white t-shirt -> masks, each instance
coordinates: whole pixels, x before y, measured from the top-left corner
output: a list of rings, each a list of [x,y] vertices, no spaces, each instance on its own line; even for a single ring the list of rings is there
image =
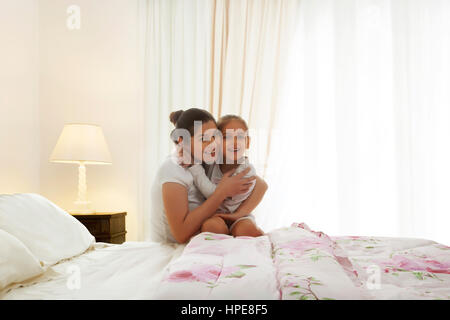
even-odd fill
[[[151,194],[150,232],[149,236],[151,241],[164,242],[176,242],[171,232],[164,207],[162,197],[162,185],[167,182],[171,182],[178,183],[186,187],[188,194],[188,201],[189,211],[193,210],[204,202],[205,198],[195,186],[193,180],[191,173],[186,169],[177,164],[175,157],[171,155],[161,165],[157,173],[152,187]]]

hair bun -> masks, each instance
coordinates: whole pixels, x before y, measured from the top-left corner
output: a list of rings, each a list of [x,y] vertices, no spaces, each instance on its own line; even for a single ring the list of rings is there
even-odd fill
[[[169,117],[170,120],[175,126],[177,122],[183,112],[183,110],[177,110],[179,111],[172,112]]]

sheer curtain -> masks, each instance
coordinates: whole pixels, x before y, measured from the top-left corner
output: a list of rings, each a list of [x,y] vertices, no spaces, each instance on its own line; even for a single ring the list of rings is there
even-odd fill
[[[422,237],[450,243],[450,107],[450,2],[445,0],[302,0],[297,28],[289,62],[289,73],[277,108],[273,141],[277,141],[270,150],[266,179],[271,186],[260,212],[261,222],[266,229],[287,225],[292,221],[304,221],[312,227],[334,235],[342,234]]]
[[[252,139],[250,158],[270,186],[266,196],[256,212],[257,221],[265,231],[302,221],[329,234],[372,235],[425,237],[449,244],[450,208],[450,24],[450,2],[445,0],[200,0],[150,0],[141,2],[143,50],[145,54],[143,130],[145,152],[142,158],[142,222],[146,216],[149,186],[160,163],[172,148],[168,138],[171,127],[168,121],[170,111],[182,108],[203,107],[218,116],[228,113],[239,114],[249,121]],[[141,239],[146,235],[145,223],[141,223]]]
[[[140,2],[139,14],[141,22],[140,33],[143,65],[142,80],[143,85],[142,92],[144,109],[142,115],[142,127],[144,152],[141,158],[142,165],[141,200],[139,239],[146,239],[148,227],[149,194],[152,181],[160,164],[174,146],[168,137],[173,126],[168,119],[171,111],[196,107],[203,108],[209,111],[217,118],[225,114],[239,114],[248,120],[249,127],[255,134],[252,138],[252,152],[259,154],[262,161],[254,162],[262,176],[270,144],[270,129],[273,125],[273,119],[270,115],[274,113],[282,79],[294,29],[299,2],[294,0],[149,0]]]

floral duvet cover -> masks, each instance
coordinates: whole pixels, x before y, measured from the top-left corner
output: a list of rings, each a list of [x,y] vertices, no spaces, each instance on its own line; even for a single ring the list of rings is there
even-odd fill
[[[330,237],[324,233],[311,230],[307,225],[295,223],[290,227],[278,229],[258,238],[232,236],[209,233],[202,233],[192,238],[185,248],[181,256],[169,264],[157,291],[156,299],[251,299],[318,300],[353,299],[450,299],[450,247],[432,241],[419,239],[375,237]]]

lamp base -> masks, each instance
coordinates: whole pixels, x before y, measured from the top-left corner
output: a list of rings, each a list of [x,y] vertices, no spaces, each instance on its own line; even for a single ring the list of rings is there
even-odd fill
[[[74,207],[71,211],[70,209],[70,213],[81,213],[86,214],[95,213],[95,211],[91,209],[89,201],[75,201],[74,203]]]

